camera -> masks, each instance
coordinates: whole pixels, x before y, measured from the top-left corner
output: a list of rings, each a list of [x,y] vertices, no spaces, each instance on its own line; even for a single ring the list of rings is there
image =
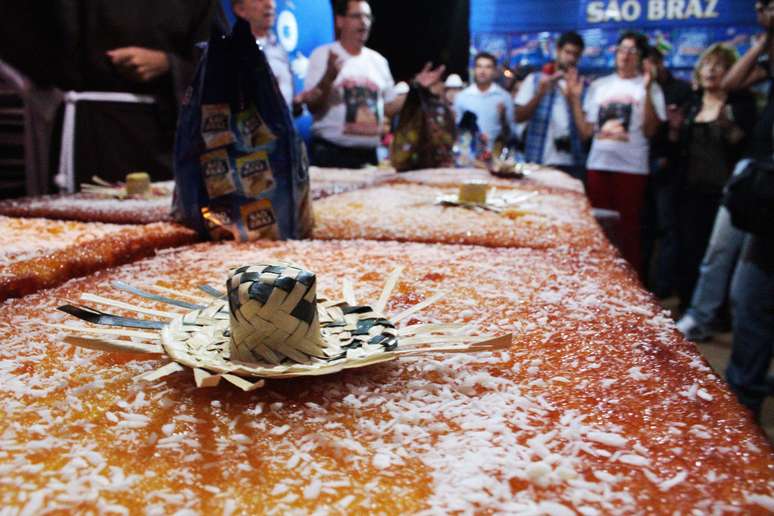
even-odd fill
[[[565,136],[554,138],[554,145],[557,151],[561,152],[570,153],[572,152],[572,147],[571,140],[569,135],[565,135]]]

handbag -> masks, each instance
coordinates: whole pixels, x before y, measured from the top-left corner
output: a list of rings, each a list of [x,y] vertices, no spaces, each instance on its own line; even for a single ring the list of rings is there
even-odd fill
[[[399,120],[390,148],[390,160],[393,167],[399,172],[420,169],[445,167],[453,165],[452,149],[454,144],[455,123],[453,114],[447,104],[424,87],[415,83],[411,87],[405,103],[400,113]]]
[[[760,236],[774,237],[774,161],[751,160],[741,172],[732,176],[727,183],[724,189],[723,205],[728,209],[733,225],[739,229]]]

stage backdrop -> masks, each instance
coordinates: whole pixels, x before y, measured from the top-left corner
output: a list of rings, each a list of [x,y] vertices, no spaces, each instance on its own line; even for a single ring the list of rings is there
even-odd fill
[[[742,53],[749,48],[751,36],[759,31],[756,24],[752,0],[552,0],[471,0],[471,31],[473,51],[484,50],[495,54],[502,63],[512,66],[539,66],[552,58],[558,36],[564,31],[576,30],[585,38],[586,50],[580,65],[583,70],[602,74],[613,67],[613,51],[619,34],[626,30],[638,30],[648,35],[652,43],[665,53],[667,65],[686,75],[706,47],[715,42],[728,42]]]

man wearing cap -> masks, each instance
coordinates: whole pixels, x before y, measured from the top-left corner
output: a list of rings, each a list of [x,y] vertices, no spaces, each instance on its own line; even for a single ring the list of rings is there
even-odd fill
[[[377,163],[377,148],[383,128],[385,115],[390,117],[399,111],[405,98],[398,98],[394,91],[394,82],[387,60],[379,53],[365,46],[369,36],[373,18],[369,3],[364,0],[337,0],[334,8],[336,28],[339,36],[336,42],[320,46],[311,53],[305,84],[305,101],[314,118],[312,128],[311,155],[313,164],[325,167],[359,168],[365,165]]]
[[[444,93],[446,101],[449,105],[453,105],[456,97],[459,92],[466,86],[459,75],[455,73],[449,75],[444,83]]]
[[[584,41],[576,32],[568,32],[561,35],[557,44],[556,61],[543,67],[542,71],[533,73],[526,77],[515,98],[517,122],[527,122],[525,154],[527,161],[554,167],[582,179],[585,162],[582,143],[573,121],[571,109],[562,91],[564,87],[564,75],[567,70],[575,69],[584,49]]]

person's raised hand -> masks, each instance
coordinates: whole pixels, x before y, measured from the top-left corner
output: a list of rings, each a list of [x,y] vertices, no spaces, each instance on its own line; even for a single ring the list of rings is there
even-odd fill
[[[752,38],[751,45],[759,55],[767,50],[771,35],[770,31],[757,34]]]
[[[685,120],[685,116],[682,109],[680,109],[676,104],[671,104],[667,106],[667,119],[668,125],[671,130],[679,130],[682,126]]]
[[[644,86],[647,91],[650,87],[655,79],[657,72],[654,65],[648,60],[643,61],[643,74]]]
[[[167,73],[170,68],[169,58],[165,52],[141,47],[122,47],[107,51],[107,55],[120,74],[129,79],[138,82],[149,82]]]
[[[343,66],[343,61],[336,53],[331,50],[329,50],[324,77],[327,81],[332,82],[334,81],[340,72]]]
[[[562,91],[565,96],[569,99],[580,99],[583,92],[583,81],[576,68],[570,68],[564,73],[565,85]]]
[[[445,70],[445,66],[441,65],[433,69],[431,64],[433,63],[427,62],[419,73],[415,77],[415,81],[423,87],[428,88],[440,80]]]
[[[549,92],[558,81],[565,77],[565,73],[558,70],[551,74],[542,73],[538,82],[538,91],[540,95],[544,95]]]

